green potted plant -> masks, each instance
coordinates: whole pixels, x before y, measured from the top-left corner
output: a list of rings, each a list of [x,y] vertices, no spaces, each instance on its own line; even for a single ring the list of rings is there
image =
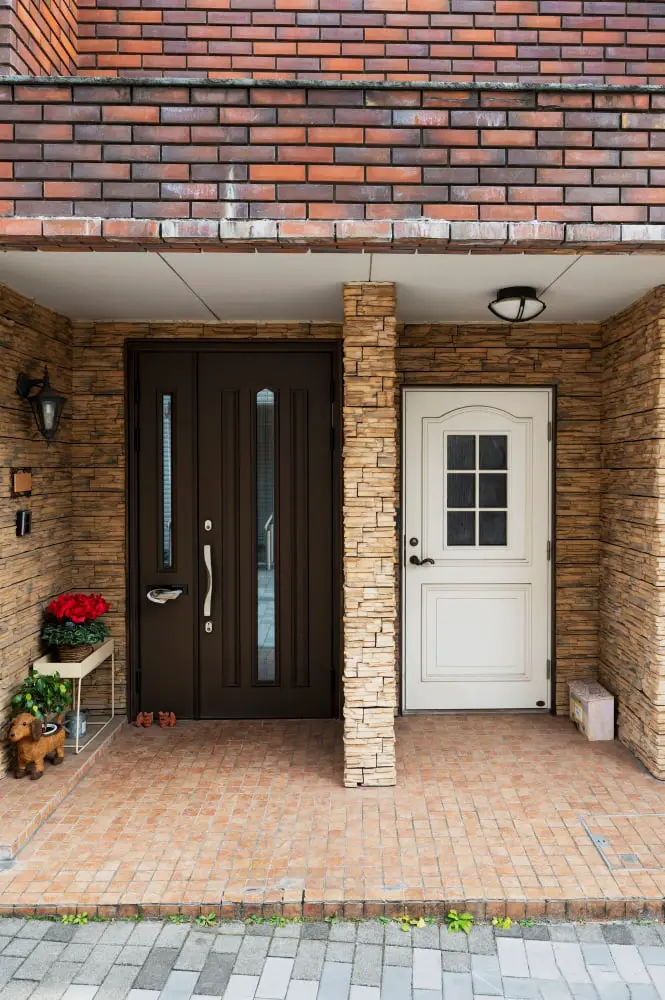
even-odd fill
[[[72,704],[72,680],[61,678],[58,673],[42,675],[34,669],[23,681],[17,693],[13,696],[11,703],[14,714],[25,712],[30,713],[41,719],[44,727],[50,719],[60,723],[63,712]]]
[[[41,635],[44,642],[58,653],[59,662],[80,662],[92,653],[94,646],[102,642],[109,634],[106,626],[99,617],[109,610],[109,605],[100,595],[68,594],[61,595],[49,604],[47,611],[47,620],[42,629]]]

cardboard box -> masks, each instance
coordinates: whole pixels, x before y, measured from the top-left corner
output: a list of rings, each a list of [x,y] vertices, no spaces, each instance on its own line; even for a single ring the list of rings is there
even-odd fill
[[[569,683],[570,695],[570,718],[585,737],[590,741],[599,741],[614,740],[614,697],[598,682],[577,680]]]

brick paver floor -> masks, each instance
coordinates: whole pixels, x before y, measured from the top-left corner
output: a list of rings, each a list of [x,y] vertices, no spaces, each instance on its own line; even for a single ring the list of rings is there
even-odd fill
[[[0,996],[5,1000],[192,1000],[203,997],[232,1000],[470,1000],[501,996],[513,1000],[661,1000],[665,995],[665,929],[662,925],[619,923],[606,924],[540,923],[499,932],[487,925],[475,925],[468,937],[435,924],[404,932],[398,924],[374,921],[289,923],[285,926],[229,922],[210,929],[159,921],[94,923],[76,927],[42,921],[0,919]]]
[[[0,908],[69,906],[125,916],[140,904],[148,916],[166,915],[159,907],[216,906],[220,915],[239,915],[234,905],[276,904],[292,915],[327,915],[320,905],[343,905],[346,916],[377,915],[367,902],[401,905],[460,900],[510,901],[514,917],[527,902],[530,915],[562,916],[561,901],[579,902],[580,910],[567,909],[569,916],[580,916],[590,901],[618,901],[600,914],[612,918],[637,915],[636,908],[620,910],[626,901],[652,900],[662,907],[665,880],[665,784],[654,779],[619,743],[587,743],[565,719],[525,715],[408,717],[397,720],[398,787],[345,789],[342,785],[342,736],[339,722],[224,722],[180,724],[170,730],[126,728],[11,864],[0,867]],[[587,832],[620,838],[605,849],[607,864]],[[58,781],[58,769],[49,769],[42,781]],[[29,811],[31,783],[25,779],[25,808]]]

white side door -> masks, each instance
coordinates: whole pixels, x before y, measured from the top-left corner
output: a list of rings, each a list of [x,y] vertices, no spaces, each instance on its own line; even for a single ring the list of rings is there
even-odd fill
[[[404,395],[404,523],[403,554],[404,618],[404,708],[408,710],[485,709],[532,709],[549,707],[551,463],[551,391],[544,389],[406,389]]]

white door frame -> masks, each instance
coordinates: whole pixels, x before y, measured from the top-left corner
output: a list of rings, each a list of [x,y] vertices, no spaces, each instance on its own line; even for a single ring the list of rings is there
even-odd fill
[[[400,709],[402,714],[446,714],[446,709],[418,710],[408,710],[405,705],[406,683],[406,563],[408,556],[406,521],[406,484],[405,473],[406,401],[407,395],[419,392],[437,392],[475,390],[521,392],[547,391],[549,398],[548,449],[547,469],[549,478],[548,501],[548,521],[550,529],[550,541],[548,549],[549,571],[547,577],[547,606],[548,610],[547,629],[548,665],[548,704],[544,709],[520,710],[546,714],[553,712],[556,704],[555,693],[555,625],[556,621],[555,604],[555,488],[556,484],[555,441],[556,386],[546,385],[523,386],[452,383],[444,385],[404,385],[401,392],[400,469],[401,484],[400,495],[401,499],[399,544],[401,581],[400,586],[400,625],[401,629],[400,652],[401,657],[400,678]],[[449,710],[459,715],[461,710]]]

